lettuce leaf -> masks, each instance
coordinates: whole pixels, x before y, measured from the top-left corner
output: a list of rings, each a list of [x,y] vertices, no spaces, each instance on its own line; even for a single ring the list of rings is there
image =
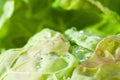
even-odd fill
[[[119,57],[120,53],[119,54],[120,50],[120,35],[113,35],[105,38],[101,41],[100,42],[97,46],[96,49],[92,55],[89,59],[85,61],[76,68],[75,71],[76,73],[76,69],[78,71],[80,76],[83,75],[86,79],[86,75],[87,76],[96,80],[118,80],[120,79],[119,75],[120,75],[119,71],[120,69],[120,61]]]
[[[81,49],[82,45],[76,43],[76,37],[73,38],[67,34],[68,36],[66,37],[60,33],[50,29],[43,29],[43,30],[32,37],[24,47],[16,49],[11,49],[4,52],[0,55],[0,80],[18,80],[18,77],[23,80],[73,80],[75,79],[80,80],[78,79],[87,80],[116,80],[114,79],[118,80],[120,79],[119,74],[120,76],[120,34],[116,35],[112,35],[104,38],[105,39],[97,38],[95,45],[96,44],[97,44],[96,49],[90,52],[90,51],[94,45],[93,44],[88,48],[84,46]],[[70,47],[71,46],[75,44],[71,44],[68,40],[74,41],[79,49],[77,50],[82,50],[77,53],[80,55],[75,55],[76,53],[72,53],[69,51]],[[82,42],[81,39],[85,35],[88,37],[87,34],[83,34],[82,34],[81,38],[79,35],[79,37],[81,44],[86,42]],[[78,34],[78,32],[76,31],[71,33],[75,36],[74,34]],[[87,41],[91,43],[92,43],[91,38]],[[79,63],[79,60],[83,60],[82,59],[84,60]],[[72,29],[69,30],[65,32],[68,32],[72,30]],[[89,35],[89,37],[93,36],[95,35]],[[76,48],[71,49],[75,51]],[[84,55],[89,55],[89,57],[88,57]],[[67,38],[67,37],[71,37],[72,38]],[[93,39],[96,37],[92,37]],[[101,40],[100,42],[98,41]]]
[[[99,35],[95,35],[82,30],[78,31],[77,32],[76,28],[72,28],[70,29],[69,29],[65,31],[65,35],[72,44],[71,49],[70,47],[70,52],[71,50],[72,54],[76,56],[76,59],[77,57],[79,61],[82,62],[86,60],[91,56],[95,49],[97,44],[98,44],[98,43],[102,38],[103,37]]]
[[[11,49],[2,53],[0,56],[0,63],[1,61],[0,68],[0,80],[18,80],[18,77],[23,80],[60,80],[65,80],[71,76],[73,70],[76,66],[78,63],[75,57],[71,54],[68,51],[70,44],[64,36],[58,32],[49,29],[45,29],[43,30],[35,35],[36,36],[33,36],[23,48],[15,49]]]
[[[119,8],[120,1],[118,0],[113,1],[109,0],[104,1],[102,0],[1,0],[0,3],[0,80],[18,80],[18,78],[22,80],[119,80],[120,70],[120,33],[119,35],[120,29],[120,12]],[[14,49],[8,49],[12,47]],[[43,29],[48,28],[50,29]],[[36,34],[35,36],[32,35]],[[29,37],[33,36],[32,38]],[[76,28],[70,28],[75,27]]]

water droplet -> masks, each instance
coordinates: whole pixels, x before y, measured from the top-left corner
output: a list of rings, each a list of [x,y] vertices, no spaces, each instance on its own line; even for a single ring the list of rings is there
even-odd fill
[[[81,29],[81,31],[79,31],[79,34],[83,34],[84,33]]]
[[[40,70],[41,66],[41,63],[43,58],[39,57],[38,57],[35,62],[36,68],[36,70]]]
[[[37,71],[40,70],[41,67],[40,66],[36,66],[36,69]]]

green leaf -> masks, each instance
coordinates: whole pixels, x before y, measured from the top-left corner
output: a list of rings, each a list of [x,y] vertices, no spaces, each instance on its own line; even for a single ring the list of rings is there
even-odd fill
[[[108,63],[107,65],[107,63],[101,66],[101,67],[97,72],[95,76],[96,79],[99,80],[119,80],[120,78],[119,74],[120,75],[119,71],[120,73],[120,63]]]
[[[74,68],[75,68],[78,63],[78,62],[74,56],[68,52],[69,47],[70,45],[69,43],[63,35],[58,32],[56,32],[52,30],[48,29],[45,29],[43,30],[35,35],[36,36],[33,36],[23,48],[15,49],[13,51],[9,50],[5,52],[2,53],[0,57],[2,63],[0,65],[1,68],[0,73],[2,73],[0,79],[7,80],[9,79],[16,80],[19,78],[15,78],[21,76],[23,77],[20,78],[24,80],[26,79],[35,80],[41,79],[46,80],[44,79],[57,80],[63,80],[70,77]],[[24,74],[26,75],[26,77],[22,76]],[[29,76],[30,74],[33,78],[31,78]],[[7,57],[4,56],[8,55],[7,56]],[[35,74],[38,73],[38,75]],[[3,73],[3,69],[4,71]],[[35,75],[37,76],[34,76]]]
[[[67,30],[66,29],[65,34],[69,41],[71,41],[72,45],[73,44],[71,48],[70,47],[70,51],[71,51],[73,55],[75,55],[78,60],[78,61],[82,62],[86,60],[91,56],[94,51],[96,47],[96,46],[101,39],[102,38],[98,35],[94,35],[86,32],[82,30],[78,31],[74,28],[72,28]]]

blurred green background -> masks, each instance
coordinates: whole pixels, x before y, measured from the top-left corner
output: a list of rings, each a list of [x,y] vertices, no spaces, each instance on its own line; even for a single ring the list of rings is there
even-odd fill
[[[102,35],[103,36],[107,36],[113,34],[118,34],[120,31],[120,20],[119,16],[120,14],[120,0],[75,0],[0,0],[0,50],[5,49],[20,47],[21,47],[26,44],[27,40],[33,35],[38,32],[42,29],[45,28],[49,28],[54,30],[59,31],[62,33],[69,28],[74,27],[75,27],[79,30],[83,29],[89,33]]]

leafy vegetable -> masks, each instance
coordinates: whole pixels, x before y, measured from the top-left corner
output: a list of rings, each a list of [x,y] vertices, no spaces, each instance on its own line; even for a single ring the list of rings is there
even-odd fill
[[[76,79],[91,80],[108,80],[108,79],[112,80],[116,79],[118,80],[120,79],[119,76],[120,62],[119,58],[120,46],[120,35],[113,35],[105,38],[101,41],[98,44],[93,54],[92,55],[92,51],[90,52],[89,53],[90,48],[80,48],[77,50],[83,50],[84,52],[79,51],[79,55],[74,56],[75,50],[77,51],[76,48],[73,47],[73,51],[72,55],[69,51],[70,44],[66,38],[61,34],[52,30],[48,29],[44,29],[39,33],[32,37],[28,42],[23,48],[16,49],[12,49],[4,52],[0,55],[0,63],[1,61],[0,68],[0,79],[3,80],[9,80],[7,79],[17,80],[19,76],[20,78],[20,79],[24,80],[28,79],[33,80],[50,80],[72,80]],[[84,62],[79,63],[78,58],[82,61],[81,57],[83,56]],[[86,59],[85,60],[86,56],[84,55],[88,55],[90,56]],[[80,33],[79,37],[81,37],[79,39],[83,38]],[[73,33],[71,28],[70,32],[71,31],[70,33]],[[76,43],[79,46],[77,47],[81,47],[80,45]],[[91,48],[94,46],[92,43]],[[88,39],[88,41],[90,40],[91,42],[91,39]],[[76,30],[75,33],[78,33]],[[98,40],[101,38],[97,38]],[[66,33],[70,31],[65,31],[67,32]],[[7,58],[6,56],[7,54]]]
[[[74,56],[68,52],[68,49],[70,45],[68,41],[65,39],[63,35],[59,33],[48,29],[44,29],[39,33],[32,37],[28,42],[23,48],[9,50],[2,53],[0,57],[0,62],[1,62],[0,66],[1,80],[7,80],[9,79],[16,80],[19,78],[16,76],[21,76],[20,79],[25,80],[37,80],[41,79],[46,80],[46,79],[55,80],[65,80],[70,77],[74,68],[78,63]],[[28,76],[31,75],[31,77]]]
[[[80,71],[81,74],[85,74],[92,77],[96,80],[118,80],[120,79],[119,74],[120,76],[119,72],[120,68],[120,63],[119,56],[120,58],[119,54],[120,55],[119,51],[120,53],[120,35],[112,35],[114,36],[110,36],[104,39],[97,45],[96,49],[90,59],[87,60],[80,65],[78,66],[77,70]]]
[[[84,31],[83,30],[79,31],[78,32],[75,28],[71,28],[73,29],[70,29],[66,31],[65,30],[65,34],[69,41],[71,41],[71,43],[73,43],[72,47],[71,48],[71,52],[77,57],[80,62],[82,62],[90,57],[91,55],[94,51],[96,47],[96,46],[101,39],[102,38],[98,35],[94,35],[89,33],[87,33]]]
[[[103,0],[1,0],[0,3],[0,80],[19,80],[17,79],[24,80],[120,80],[120,40],[120,1],[118,0]]]

